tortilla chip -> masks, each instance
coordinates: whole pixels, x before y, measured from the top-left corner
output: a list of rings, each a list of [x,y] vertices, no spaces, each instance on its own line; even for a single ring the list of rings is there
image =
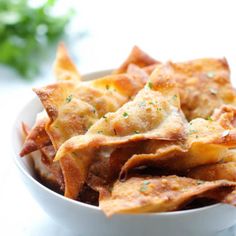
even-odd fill
[[[79,82],[81,79],[81,77],[77,69],[77,68],[70,58],[65,46],[64,43],[60,43],[58,47],[56,57],[53,68],[55,76],[58,82],[59,81],[64,81],[71,80],[69,81]]]
[[[134,46],[128,57],[122,64],[118,69],[113,72],[115,74],[119,74],[124,73],[126,72],[128,67],[130,64],[134,64],[142,68],[147,66],[159,63],[159,62],[151,57],[146,53],[139,48],[140,47]]]
[[[187,173],[187,176],[195,179],[199,179],[204,180],[211,181],[223,179],[236,182],[236,162],[230,162],[226,163],[219,163],[208,165],[197,167],[191,170]]]
[[[228,149],[236,146],[236,129],[233,127],[230,129],[222,127],[220,121],[207,120],[200,118],[191,121],[187,127],[188,132],[187,139],[182,142],[172,142],[162,143],[151,140],[149,145],[146,146],[147,150],[143,154],[133,155],[123,166],[120,174],[121,178],[125,178],[129,170],[136,167],[144,165],[150,166],[151,165],[161,168],[165,168],[171,170],[180,171],[203,165],[216,163],[227,158],[232,158],[233,154],[232,150]],[[152,153],[150,150],[150,144],[152,147]],[[224,116],[223,112],[222,116]]]
[[[51,144],[51,142],[48,135],[45,130],[45,126],[49,120],[49,119],[46,113],[44,112],[42,112],[37,115],[35,123],[31,130],[29,132],[26,138],[25,139],[20,155],[22,157],[41,148],[42,148]]]
[[[236,104],[236,93],[231,84],[230,79],[230,72],[228,64],[225,58],[221,59],[215,59],[207,58],[205,59],[198,59],[183,63],[174,63],[170,62],[169,66],[176,81],[179,89],[181,101],[181,107],[187,119],[191,120],[198,117],[205,118],[209,117],[212,114],[213,110],[223,104]]]
[[[151,212],[164,212],[178,210],[182,208],[186,204],[190,202],[190,201],[199,197],[214,197],[210,195],[212,191],[221,193],[225,193],[225,188],[232,192],[236,184],[235,182],[220,180],[212,182],[206,182],[183,177],[173,176],[168,176],[156,177],[150,176],[152,177],[133,177],[124,182],[116,181],[111,191],[111,192],[102,190],[100,193],[99,206],[107,216],[111,216],[114,214],[133,214]]]
[[[126,102],[133,96],[144,86],[145,78],[141,76],[119,75],[112,75],[89,82],[82,82],[78,84],[70,82],[63,82],[48,86],[44,88],[34,90],[40,98],[50,118],[50,122],[46,125],[46,130],[56,150],[68,139],[74,136],[85,133],[93,123],[107,113],[107,112],[116,110]],[[76,198],[80,188],[83,184],[87,171],[87,167],[90,162],[85,158],[77,158],[77,154],[73,155],[67,155],[60,163],[64,177],[65,185],[65,196],[72,198]]]
[[[130,142],[150,139],[161,140],[183,140],[185,137],[185,122],[186,122],[179,109],[179,101],[178,92],[173,81],[166,77],[164,71],[160,67],[160,71],[154,72],[150,80],[144,89],[139,92],[133,101],[128,102],[115,112],[111,113],[108,113],[91,127],[86,134],[72,138],[63,144],[59,150],[56,157],[57,160],[69,153],[91,147],[116,146],[126,144]]]

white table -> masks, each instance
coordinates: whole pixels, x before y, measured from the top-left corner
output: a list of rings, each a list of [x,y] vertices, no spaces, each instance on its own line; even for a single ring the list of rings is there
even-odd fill
[[[74,43],[73,54],[79,56],[79,68],[82,73],[97,70],[102,70],[116,67],[126,56],[131,47],[136,44],[160,60],[183,60],[207,56],[226,56],[232,68],[233,80],[235,85],[236,65],[236,37],[235,26],[236,18],[234,1],[156,1],[152,0],[140,1],[121,1],[102,0],[98,1],[82,0],[76,4],[79,13],[78,22],[74,22],[75,26],[89,30],[89,36],[78,43]],[[39,79],[31,83],[20,81],[14,73],[9,74],[1,68],[0,81],[0,143],[1,151],[0,174],[0,235],[36,236],[47,235],[74,235],[51,220],[40,208],[28,192],[19,178],[16,168],[11,158],[11,131],[12,123],[19,109],[33,94],[30,88],[34,86],[39,86],[53,80],[49,72],[44,75],[42,80]]]

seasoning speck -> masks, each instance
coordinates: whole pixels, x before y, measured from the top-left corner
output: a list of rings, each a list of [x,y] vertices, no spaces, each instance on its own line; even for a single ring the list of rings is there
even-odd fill
[[[124,112],[123,115],[123,117],[127,118],[128,117],[128,113],[126,112]]]
[[[106,89],[109,90],[110,86],[108,85],[106,85]]]
[[[97,131],[98,134],[102,134],[104,132],[102,131]]]
[[[205,182],[201,180],[197,180],[197,185],[200,185],[204,183]]]
[[[147,86],[151,89],[153,88],[153,83],[152,82],[148,82]]]
[[[210,115],[209,117],[208,115],[207,120],[209,121],[213,121]]]
[[[105,115],[103,115],[103,117],[107,123],[107,116]]]
[[[66,98],[66,102],[69,103],[72,99],[72,95],[70,95]]]
[[[135,130],[134,132],[135,134],[139,134],[140,132]]]

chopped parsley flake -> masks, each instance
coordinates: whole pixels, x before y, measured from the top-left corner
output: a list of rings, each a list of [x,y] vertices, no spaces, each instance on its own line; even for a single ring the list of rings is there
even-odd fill
[[[128,113],[126,112],[124,112],[123,115],[123,117],[127,118],[128,117]]]
[[[66,102],[69,103],[72,99],[72,95],[70,95],[66,98]]]
[[[97,131],[98,134],[102,134],[104,132],[102,131]]]
[[[139,134],[140,132],[136,130],[134,132],[135,134]]]
[[[147,86],[151,89],[153,88],[153,83],[152,82],[148,82]]]
[[[207,75],[209,78],[213,78],[215,75],[216,74],[212,71],[209,71],[207,74]]]
[[[154,105],[154,103],[153,102],[149,102],[150,105]]]
[[[106,89],[109,90],[110,86],[108,85],[106,85]]]
[[[161,111],[163,109],[161,108],[157,108],[157,111]]]
[[[203,184],[204,182],[205,181],[199,180],[197,180],[197,185]]]
[[[107,123],[107,116],[105,115],[103,115],[103,117]]]
[[[208,115],[207,120],[212,121],[213,121],[210,115],[209,117]]]

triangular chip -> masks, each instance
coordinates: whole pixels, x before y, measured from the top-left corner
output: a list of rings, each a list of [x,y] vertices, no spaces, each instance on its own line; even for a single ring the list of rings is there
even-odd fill
[[[31,130],[29,132],[24,142],[20,155],[22,157],[41,148],[42,148],[51,144],[51,142],[47,133],[45,130],[45,125],[48,123],[49,119],[45,111],[43,112],[42,112],[37,115],[35,123]]]
[[[140,47],[134,46],[128,57],[122,64],[118,69],[113,72],[115,74],[119,74],[124,73],[126,72],[128,67],[130,64],[134,64],[142,68],[143,67],[144,67],[159,63],[159,62],[151,57],[146,53],[139,48]]]
[[[185,120],[179,108],[179,101],[178,92],[173,81],[165,75],[165,68],[160,67],[152,75],[151,79],[147,84],[145,88],[138,93],[134,100],[127,103],[115,112],[106,114],[103,118],[98,121],[92,126],[90,128],[86,134],[72,138],[63,144],[59,150],[56,159],[59,159],[63,156],[69,153],[86,148],[90,146],[96,147],[109,146],[116,146],[126,144],[130,142],[150,139],[161,140],[183,140],[185,137]]]
[[[229,162],[225,163],[219,163],[197,167],[189,171],[188,170],[187,176],[192,177],[190,178],[205,180],[212,181],[217,180],[224,179],[236,182],[236,162]]]
[[[62,82],[39,89],[34,89],[40,98],[51,120],[46,126],[46,130],[56,150],[68,139],[76,135],[84,134],[94,122],[110,111],[114,111],[116,110],[130,99],[143,87],[147,79],[147,75],[138,76],[137,73],[135,76],[122,74],[124,75],[114,75],[105,77],[94,81],[77,83],[67,82]],[[72,198],[76,198],[81,185],[84,181],[87,171],[87,166],[91,163],[85,159],[87,158],[76,158],[72,155],[67,155],[60,161],[65,181],[65,195]]]
[[[179,89],[181,101],[181,107],[187,119],[191,120],[198,117],[205,118],[209,117],[212,114],[213,110],[223,104],[236,104],[236,93],[231,84],[230,79],[230,72],[228,64],[226,59],[217,59],[207,58],[205,59],[198,59],[183,63],[169,63],[170,70],[177,83]]]
[[[64,43],[60,43],[58,47],[56,57],[53,68],[55,76],[58,81],[62,81],[71,80],[69,81],[79,82],[81,79],[81,77],[75,65],[70,58],[65,46]]]
[[[212,182],[206,182],[183,177],[173,176],[165,176],[161,177],[133,177],[124,182],[116,181],[111,191],[111,192],[104,190],[100,192],[99,206],[108,217],[114,214],[133,214],[151,212],[163,212],[179,210],[186,204],[192,200],[199,197],[206,197],[215,198],[211,194],[211,192],[223,193],[226,195],[233,191],[233,187],[235,187],[236,183],[223,180],[220,180]]]
[[[221,116],[216,120],[207,120],[200,118],[195,119],[190,122],[187,127],[188,134],[187,139],[182,142],[177,142],[161,143],[151,139],[150,143],[146,145],[147,149],[143,154],[133,155],[123,166],[121,172],[121,177],[125,178],[130,169],[144,165],[153,165],[161,168],[172,169],[170,170],[181,171],[203,165],[216,163],[232,156],[232,151],[228,149],[231,148],[236,147],[236,131],[235,126],[229,125],[232,120],[234,120],[234,117],[228,115],[228,110],[223,113],[221,111]],[[222,126],[222,119],[224,120],[224,124],[229,124]]]

